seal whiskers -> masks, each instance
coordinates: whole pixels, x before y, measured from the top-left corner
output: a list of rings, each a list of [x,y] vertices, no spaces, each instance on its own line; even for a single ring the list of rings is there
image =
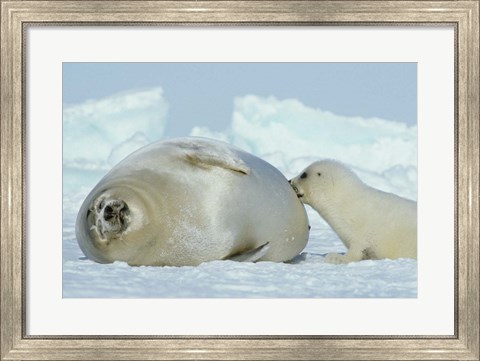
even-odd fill
[[[129,210],[127,205],[124,201],[116,199],[103,199],[100,204],[96,213],[96,222],[97,228],[103,238],[105,238],[107,234],[110,236],[120,233],[126,230],[128,226],[129,216]]]

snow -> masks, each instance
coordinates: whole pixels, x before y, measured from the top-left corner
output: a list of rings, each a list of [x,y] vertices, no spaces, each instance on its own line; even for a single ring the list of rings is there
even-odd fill
[[[164,138],[168,103],[159,87],[114,95],[107,98],[64,107],[64,181],[63,220],[63,297],[70,298],[318,298],[417,298],[417,261],[412,259],[384,260],[369,260],[343,265],[332,265],[324,262],[325,255],[330,252],[346,252],[345,248],[336,235],[314,210],[307,208],[311,229],[309,243],[302,253],[289,263],[216,261],[202,264],[196,267],[131,267],[124,263],[98,264],[85,258],[78,246],[75,237],[75,221],[77,212],[86,195],[111,166],[131,151],[154,140]],[[297,174],[313,161],[323,158],[334,158],[348,164],[367,184],[412,199],[417,197],[416,126],[409,127],[402,123],[380,119],[348,118],[317,109],[311,109],[294,99],[279,100],[272,97],[264,98],[250,95],[235,99],[235,106],[230,127],[221,132],[213,132],[203,125],[193,128],[190,134],[224,140],[258,156],[273,164],[289,178]],[[113,133],[111,123],[114,119],[120,119]],[[94,135],[95,147],[92,147],[92,131]]]

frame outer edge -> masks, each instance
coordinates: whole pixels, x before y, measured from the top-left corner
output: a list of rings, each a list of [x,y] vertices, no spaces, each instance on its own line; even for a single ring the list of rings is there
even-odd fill
[[[18,16],[13,16],[12,29],[13,33],[12,40],[12,57],[13,61],[12,68],[13,79],[12,84],[13,109],[11,142],[14,144],[12,155],[12,181],[14,193],[10,212],[13,219],[13,225],[14,233],[11,238],[12,244],[12,268],[13,276],[12,283],[13,291],[12,300],[13,304],[12,315],[14,319],[13,337],[14,342],[18,342],[22,337],[23,289],[23,271],[22,267],[24,262],[23,253],[23,242],[26,235],[24,224],[25,220],[24,210],[26,206],[24,195],[24,180],[26,176],[24,160],[24,151],[26,146],[24,137],[25,131],[24,127],[23,104],[24,100],[23,93],[23,75],[22,71],[23,65],[23,38],[22,23]]]
[[[459,123],[465,124],[463,130],[459,132],[459,139],[465,142],[463,146],[459,145],[459,174],[466,176],[464,182],[458,182],[463,188],[464,205],[459,205],[459,214],[464,215],[461,234],[462,242],[459,252],[465,265],[460,264],[461,274],[467,277],[463,283],[459,280],[459,341],[463,342],[463,346],[451,340],[444,342],[452,347],[443,354],[440,349],[426,350],[425,346],[438,347],[439,341],[416,340],[417,349],[393,348],[390,355],[380,353],[389,351],[377,343],[371,348],[361,347],[362,340],[347,343],[358,345],[359,349],[342,350],[342,341],[326,340],[330,347],[326,348],[326,354],[318,354],[322,347],[318,344],[312,350],[304,349],[309,340],[271,340],[212,340],[205,342],[201,340],[164,340],[158,343],[147,339],[142,345],[155,349],[138,349],[139,343],[120,340],[103,342],[103,348],[101,339],[92,341],[74,340],[34,340],[22,339],[21,330],[21,253],[23,218],[21,206],[14,206],[24,202],[22,189],[23,163],[22,132],[22,83],[17,80],[22,78],[21,19],[26,19],[25,13],[54,8],[64,2],[1,2],[1,86],[0,169],[1,173],[0,204],[1,276],[0,305],[1,359],[84,359],[89,356],[98,359],[116,359],[117,355],[110,353],[117,348],[119,359],[137,359],[141,356],[151,359],[256,359],[261,358],[274,360],[281,356],[293,360],[297,351],[299,359],[332,357],[332,353],[338,352],[333,358],[349,357],[367,359],[370,351],[371,359],[392,359],[405,351],[403,359],[449,359],[453,357],[465,360],[479,360],[479,295],[478,291],[479,275],[479,230],[478,226],[479,210],[479,118],[479,13],[478,0],[472,1],[431,1],[431,8],[447,4],[450,11],[469,8],[468,18],[464,16],[461,30],[465,35],[458,41],[463,53],[459,54],[460,64],[465,66],[465,71],[459,74],[459,79],[465,81],[459,87]],[[178,349],[173,349],[160,355],[159,343],[164,346],[177,345]],[[69,1],[72,12],[80,11],[83,7]],[[62,18],[69,17],[57,9],[55,16]],[[248,4],[248,9],[252,12],[253,5]],[[242,14],[229,19],[246,16]],[[428,18],[427,13],[419,18]],[[14,12],[22,7],[22,12]]]
[[[472,359],[478,360],[479,356],[479,292],[478,288],[479,278],[479,250],[478,246],[479,238],[478,222],[479,192],[478,178],[479,172],[479,121],[478,117],[479,91],[479,51],[478,46],[479,23],[478,3],[471,2],[468,10],[459,25],[458,50],[458,109],[458,130],[459,134],[458,143],[458,186],[457,193],[458,199],[459,231],[458,260],[459,274],[467,276],[458,278],[458,338],[462,343]]]
[[[11,87],[13,83],[13,60],[9,55],[12,51],[12,44],[10,40],[13,34],[12,23],[13,14],[7,3],[1,3],[1,80],[0,112],[1,116],[0,141],[0,163],[1,181],[0,202],[1,216],[0,221],[1,259],[0,274],[1,280],[0,301],[1,305],[0,316],[1,321],[0,330],[1,358],[5,357],[13,347],[14,343],[12,332],[15,322],[14,317],[11,311],[13,307],[13,296],[14,290],[12,289],[13,267],[11,253],[12,239],[15,233],[12,212],[15,194],[14,184],[14,165],[12,161],[14,145],[12,141],[13,123],[13,93]]]
[[[331,24],[341,22],[349,23],[388,22],[398,22],[400,17],[407,16],[410,22],[427,22],[434,12],[442,13],[442,22],[453,21],[473,0],[448,0],[416,1],[392,0],[388,1],[368,0],[356,1],[354,9],[351,0],[295,0],[291,1],[273,0],[246,1],[238,0],[202,0],[198,1],[184,0],[170,1],[109,0],[77,1],[54,0],[38,1],[12,1],[21,16],[31,22],[50,23],[53,14],[55,21],[62,23],[93,23],[103,22],[112,24],[125,22],[136,23],[147,23],[164,22],[168,24],[183,24],[208,22],[214,24],[232,24],[245,22],[273,24],[286,22],[311,23],[320,21]],[[318,9],[311,10],[314,4],[321,5]],[[89,12],[83,12],[87,7],[87,2]],[[35,12],[39,7],[43,10]],[[111,19],[114,14],[115,20]]]
[[[468,164],[470,165],[468,177],[469,181],[468,189],[469,205],[469,223],[467,229],[469,233],[468,237],[469,253],[470,258],[468,264],[469,265],[467,281],[469,282],[466,302],[468,302],[469,306],[468,319],[464,321],[464,326],[468,327],[466,345],[478,360],[480,356],[479,344],[480,334],[479,330],[480,308],[479,291],[478,286],[480,281],[479,276],[479,199],[480,195],[479,188],[479,164],[480,156],[479,152],[480,136],[479,124],[480,88],[480,77],[479,73],[480,69],[479,58],[479,2],[472,3],[468,19],[468,41],[469,47],[467,57],[468,80],[467,78],[468,93],[465,104],[469,125],[468,135],[470,138]]]

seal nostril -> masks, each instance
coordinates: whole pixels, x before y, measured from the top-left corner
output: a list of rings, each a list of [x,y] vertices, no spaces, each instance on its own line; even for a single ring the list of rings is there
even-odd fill
[[[117,232],[127,227],[130,216],[130,212],[127,205],[124,201],[115,199],[107,201],[103,209],[101,218],[102,217],[104,222],[108,223],[108,227],[112,227],[110,231],[114,228]]]
[[[112,207],[108,205],[104,209],[104,219],[107,221],[111,220],[114,216],[114,211]]]

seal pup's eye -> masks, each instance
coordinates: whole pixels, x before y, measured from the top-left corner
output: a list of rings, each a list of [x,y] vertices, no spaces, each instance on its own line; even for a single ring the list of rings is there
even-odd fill
[[[320,171],[318,174],[317,172],[318,176],[322,176],[321,175]]]
[[[303,172],[300,177],[302,179],[306,178],[307,177],[307,173],[305,172]]]

